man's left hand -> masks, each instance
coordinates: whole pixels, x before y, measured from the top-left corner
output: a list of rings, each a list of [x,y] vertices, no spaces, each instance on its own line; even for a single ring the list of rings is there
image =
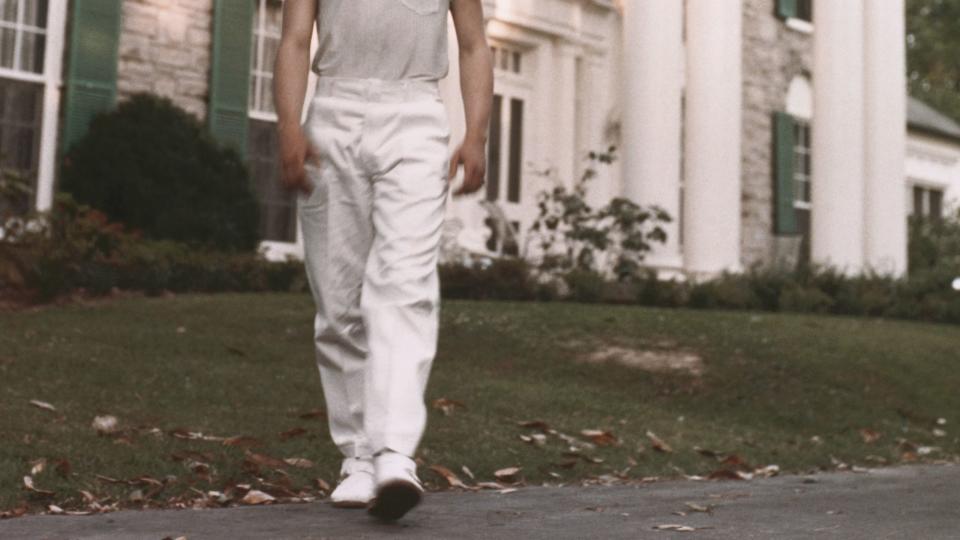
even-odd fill
[[[457,196],[474,193],[484,185],[486,168],[485,143],[480,140],[467,139],[454,151],[450,159],[450,166],[448,179],[452,180],[460,163],[464,165],[464,179],[462,184],[452,195]]]

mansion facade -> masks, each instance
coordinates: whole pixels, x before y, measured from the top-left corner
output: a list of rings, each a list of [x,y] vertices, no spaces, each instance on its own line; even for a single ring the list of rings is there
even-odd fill
[[[618,196],[664,208],[674,219],[667,227],[668,240],[649,255],[646,263],[666,275],[707,276],[761,264],[793,264],[805,260],[834,265],[853,273],[868,270],[898,274],[906,272],[908,215],[939,215],[953,210],[960,198],[960,124],[906,95],[904,0],[484,0],[487,36],[495,59],[495,92],[488,143],[487,182],[481,192],[449,200],[444,250],[496,257],[527,254],[527,230],[537,215],[537,194],[558,184],[572,186],[590,166],[597,174],[588,183],[587,201],[599,206]],[[36,181],[36,207],[49,209],[56,186],[58,156],[83,135],[92,116],[137,91],[168,96],[203,121],[217,138],[241,151],[249,165],[260,203],[262,247],[271,259],[303,255],[294,195],[279,188],[272,91],[273,62],[280,36],[282,0],[4,0],[0,7],[0,166],[29,173]],[[455,29],[449,24],[450,74],[440,82],[452,125],[451,151],[464,132]],[[589,163],[587,154],[616,146],[616,159],[610,164]]]

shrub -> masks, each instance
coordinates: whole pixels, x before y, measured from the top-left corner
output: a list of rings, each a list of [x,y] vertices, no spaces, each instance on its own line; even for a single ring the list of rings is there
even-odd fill
[[[549,286],[536,284],[533,278],[530,266],[524,259],[506,257],[494,259],[488,266],[445,263],[438,266],[440,277],[442,296],[447,298],[474,299],[528,300],[549,295]]]
[[[569,289],[568,299],[581,302],[598,302],[603,298],[606,291],[607,282],[601,274],[587,269],[579,268],[575,268],[562,274],[562,277],[566,283]]]
[[[793,312],[801,312],[828,313],[834,305],[834,300],[821,290],[815,287],[796,284],[790,284],[781,290],[778,300],[778,307],[780,311]]]
[[[196,249],[186,244],[170,241],[145,240],[116,223],[110,222],[102,212],[77,203],[67,194],[58,194],[53,211],[26,217],[37,226],[0,239],[0,268],[14,268],[20,279],[0,282],[0,288],[19,291],[35,302],[47,301],[78,289],[98,296],[116,288],[143,291],[153,295],[163,292],[282,291],[308,291],[303,265],[301,261],[272,262],[253,252],[228,252]]]
[[[605,277],[610,276],[617,280],[626,281],[636,276],[646,255],[656,242],[666,243],[667,235],[661,224],[672,221],[671,215],[657,205],[641,206],[623,197],[616,197],[601,208],[594,209],[586,202],[586,183],[597,174],[592,166],[586,168],[582,177],[570,191],[563,184],[537,194],[538,215],[528,230],[528,241],[533,241],[538,251],[538,270],[559,275],[575,270],[597,273]],[[610,164],[615,158],[615,147],[611,146],[607,152],[589,152],[589,160]],[[592,279],[576,277],[572,279]]]
[[[138,93],[119,105],[115,110],[99,115],[94,119],[86,136],[68,151],[62,171],[62,188],[80,202],[101,210],[112,220],[141,231],[148,238],[165,239],[224,250],[252,250],[258,242],[258,208],[245,166],[237,152],[220,146],[194,117],[167,99]]]

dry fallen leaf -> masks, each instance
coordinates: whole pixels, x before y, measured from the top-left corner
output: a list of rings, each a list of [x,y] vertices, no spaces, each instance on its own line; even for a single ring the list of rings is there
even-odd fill
[[[320,478],[316,478],[315,483],[318,489],[324,492],[329,493],[331,490],[331,486],[324,480]]]
[[[262,445],[262,441],[256,438],[247,436],[235,436],[224,439],[222,444],[230,446],[250,447]]]
[[[70,475],[71,469],[71,463],[66,459],[64,458],[54,459],[55,466],[55,470],[60,477],[66,478]]]
[[[719,453],[715,451],[708,449],[701,448],[697,446],[694,446],[694,450],[701,455],[705,457],[714,458],[719,458]]]
[[[775,476],[779,474],[780,470],[779,466],[775,464],[772,464],[765,467],[754,470],[754,474],[758,476],[769,477]]]
[[[314,463],[308,459],[302,458],[286,458],[282,461],[294,467],[299,468],[310,468],[314,467]]]
[[[743,470],[751,470],[752,468],[742,457],[736,454],[730,454],[723,459],[720,463],[727,466]]]
[[[864,442],[868,444],[871,444],[875,442],[881,437],[881,433],[871,429],[867,428],[859,429],[859,432]]]
[[[31,462],[31,473],[30,471],[31,476],[35,476],[41,473],[45,469],[47,462],[45,458],[41,458]]]
[[[34,484],[32,476],[24,476],[23,481],[24,487],[29,491],[37,494],[43,496],[54,496],[56,492],[36,488]]]
[[[464,473],[472,480],[475,480],[475,476],[471,470],[465,465],[464,464],[461,468]]]
[[[56,411],[56,408],[50,403],[38,400],[30,400],[30,404],[42,409],[50,411]]]
[[[646,435],[651,442],[652,447],[657,450],[666,453],[672,453],[673,449],[664,441],[651,431],[647,431]]]
[[[522,469],[518,467],[509,467],[507,468],[500,469],[494,472],[494,475],[497,480],[508,483],[514,483],[519,480],[519,473]]]
[[[432,465],[428,468],[435,472],[445,479],[449,486],[466,489],[470,489],[458,476],[446,467],[439,465]]]
[[[696,528],[685,525],[679,524],[661,524],[653,527],[654,529],[659,530],[667,530],[681,532],[692,532],[697,530]]]
[[[535,445],[537,446],[541,446],[545,445],[547,440],[545,435],[541,433],[534,433],[529,435],[524,435],[522,434],[519,436],[522,441],[526,443]]]
[[[290,439],[296,437],[306,434],[307,430],[301,427],[298,427],[282,432],[277,435],[280,439],[285,441]]]
[[[115,416],[109,415],[104,415],[102,416],[96,416],[92,423],[92,427],[100,434],[104,435],[116,432],[118,427],[118,420]]]
[[[316,409],[314,410],[305,412],[300,414],[299,417],[302,419],[321,419],[326,417],[326,413],[321,409]]]
[[[272,496],[259,490],[251,489],[240,501],[242,504],[255,505],[267,503],[277,500]]]
[[[545,422],[540,420],[533,420],[531,421],[521,421],[517,423],[520,427],[532,429],[537,429],[547,433],[550,429],[549,425]]]
[[[251,452],[248,450],[245,451],[245,461],[258,465],[274,468],[282,468],[288,464],[282,460],[262,454]]]
[[[20,517],[24,515],[28,512],[29,508],[25,503],[13,509],[8,511],[0,512],[0,519],[4,519]]]
[[[581,435],[586,437],[599,446],[615,446],[620,444],[619,440],[612,432],[608,431],[589,429],[581,430]]]
[[[462,402],[444,397],[440,397],[432,402],[432,408],[439,410],[446,416],[452,415],[456,407],[466,408]]]
[[[692,511],[696,512],[711,513],[713,506],[711,505],[706,505],[706,506],[695,503],[690,502],[686,502],[685,506]]]

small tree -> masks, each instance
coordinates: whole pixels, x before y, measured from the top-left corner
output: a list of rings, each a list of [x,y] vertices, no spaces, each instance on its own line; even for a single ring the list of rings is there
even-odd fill
[[[660,224],[672,221],[671,215],[657,205],[641,206],[623,197],[616,197],[601,208],[595,209],[585,202],[586,184],[598,174],[592,165],[587,167],[581,178],[574,186],[572,192],[562,185],[538,194],[539,215],[530,228],[527,240],[536,242],[542,253],[539,263],[539,270],[549,273],[586,270],[624,280],[636,275],[646,254],[651,250],[654,242],[664,243],[668,236]],[[615,159],[616,146],[612,146],[605,152],[589,152],[588,159],[593,163],[611,164]]]
[[[173,240],[199,246],[230,250],[249,250],[256,246],[258,238],[258,208],[245,165],[237,152],[219,145],[197,119],[167,99],[147,94],[136,94],[115,109],[94,119],[86,136],[68,151],[62,171],[62,189],[71,194],[80,202],[102,211],[108,218],[140,231],[148,238]]]

